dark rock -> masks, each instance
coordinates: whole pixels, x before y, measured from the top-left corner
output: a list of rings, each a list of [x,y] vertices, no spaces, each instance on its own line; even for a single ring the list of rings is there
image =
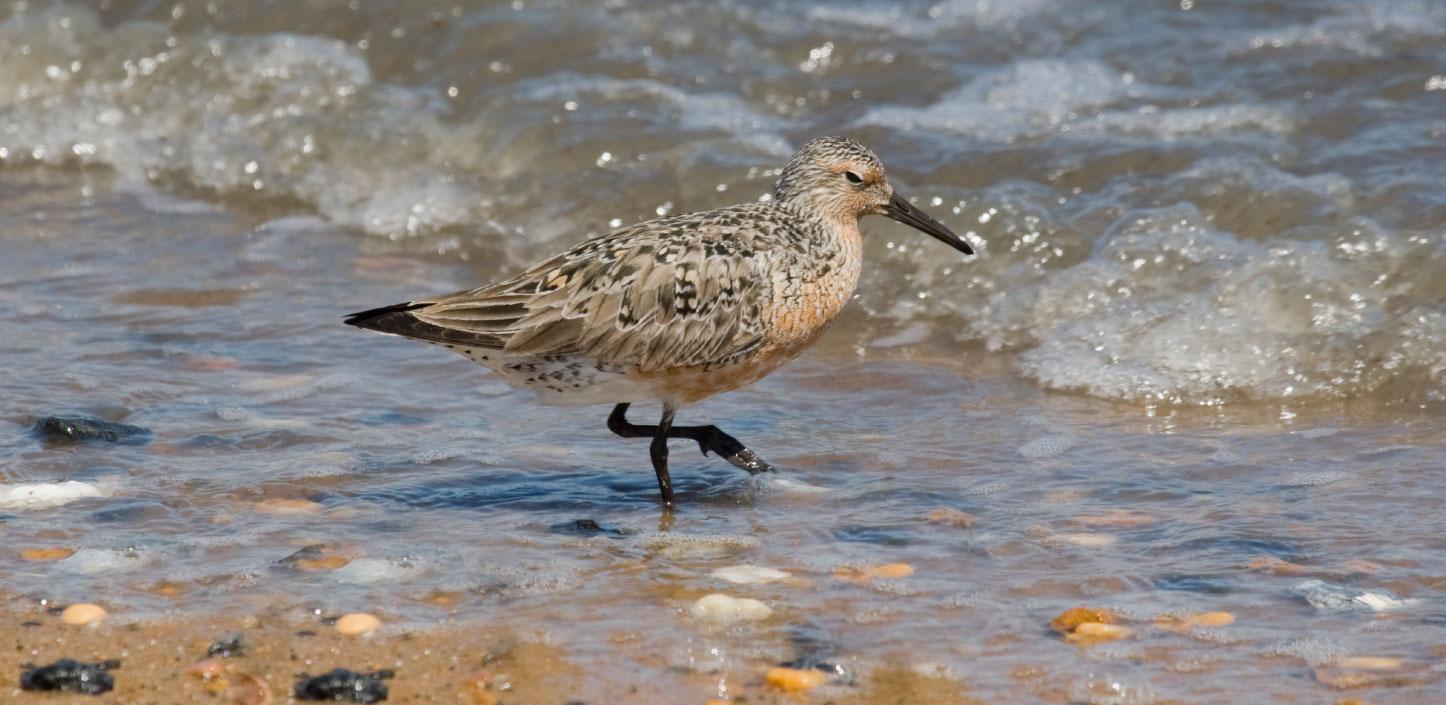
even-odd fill
[[[365,704],[374,703],[386,700],[388,696],[388,687],[381,681],[394,677],[394,672],[390,670],[382,670],[371,673],[357,673],[346,669],[338,668],[322,675],[313,677],[303,673],[294,688],[294,696],[300,700],[319,700],[346,701]]]
[[[147,442],[151,436],[151,430],[138,426],[110,422],[94,417],[74,415],[44,417],[37,421],[31,432],[43,442],[55,444],[65,444],[92,441],[139,444]]]
[[[114,679],[107,671],[120,667],[119,660],[112,660],[91,664],[82,663],[69,659],[61,659],[47,666],[36,667],[32,664],[26,664],[20,679],[20,685],[23,690],[46,691],[62,691],[93,695],[104,693],[114,689]]]
[[[237,633],[231,633],[219,639],[209,646],[207,652],[207,656],[215,656],[228,657],[244,655],[245,646],[241,634]]]
[[[619,538],[627,536],[631,532],[611,527],[605,527],[595,520],[590,518],[584,518],[573,521],[556,524],[549,527],[553,532],[588,537],[603,535],[612,538]]]

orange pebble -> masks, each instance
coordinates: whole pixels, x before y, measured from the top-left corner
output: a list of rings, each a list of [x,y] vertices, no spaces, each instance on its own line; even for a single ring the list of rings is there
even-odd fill
[[[820,671],[775,667],[765,673],[764,680],[770,686],[779,690],[790,693],[804,692],[815,688],[823,684],[827,678],[826,674]]]
[[[1082,607],[1076,607],[1065,611],[1053,619],[1050,623],[1050,627],[1058,632],[1067,634],[1075,631],[1078,626],[1085,623],[1113,624],[1118,621],[1115,615],[1107,610]]]

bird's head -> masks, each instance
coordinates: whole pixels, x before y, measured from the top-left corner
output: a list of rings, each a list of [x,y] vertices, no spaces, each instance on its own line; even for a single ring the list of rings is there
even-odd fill
[[[886,178],[883,165],[871,150],[854,140],[838,137],[821,137],[809,141],[792,158],[783,170],[773,192],[776,201],[811,210],[828,219],[852,224],[865,215],[883,215],[928,234],[966,254],[974,254],[969,244],[938,221],[919,210],[898,194]]]

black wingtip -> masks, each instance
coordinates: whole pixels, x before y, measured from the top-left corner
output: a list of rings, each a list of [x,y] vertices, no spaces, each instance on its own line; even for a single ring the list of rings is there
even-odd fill
[[[378,329],[377,323],[379,319],[390,314],[406,312],[425,307],[431,304],[412,302],[406,302],[360,312],[349,314],[342,320],[345,324],[363,328]]]

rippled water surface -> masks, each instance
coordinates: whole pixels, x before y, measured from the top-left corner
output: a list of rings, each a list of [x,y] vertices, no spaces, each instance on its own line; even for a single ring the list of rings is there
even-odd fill
[[[558,3],[463,4],[411,3],[9,3],[0,9],[0,477],[0,586],[15,604],[103,599],[126,618],[173,612],[367,609],[405,626],[510,623],[542,634],[656,702],[726,695],[776,662],[835,663],[856,674],[886,663],[957,676],[975,697],[1006,702],[1321,702],[1356,694],[1375,704],[1440,701],[1446,638],[1446,243],[1446,7],[1437,2],[1330,2]],[[612,437],[602,408],[546,408],[445,351],[345,328],[342,313],[479,284],[616,224],[758,198],[803,139],[833,132],[858,137],[878,150],[898,187],[976,245],[968,261],[895,223],[865,221],[867,263],[856,300],[816,349],[762,383],[685,410],[680,423],[719,423],[783,469],[758,481],[678,443],[673,452],[679,511],[661,513],[644,443]],[[1058,612],[1080,604],[1117,610],[1134,635],[1105,645],[1068,645],[1046,627]],[[133,442],[56,443],[31,429],[52,414],[87,415],[149,429]],[[687,608],[710,591],[760,599],[774,610],[767,620],[718,630],[696,622]],[[738,587],[710,574],[741,563],[789,572],[783,581]],[[1178,630],[1165,617],[1230,611],[1231,626]],[[908,577],[859,579],[857,568],[907,562]],[[63,561],[24,560],[22,549],[74,549]],[[1401,659],[1393,668],[1361,668],[1354,655]]]

